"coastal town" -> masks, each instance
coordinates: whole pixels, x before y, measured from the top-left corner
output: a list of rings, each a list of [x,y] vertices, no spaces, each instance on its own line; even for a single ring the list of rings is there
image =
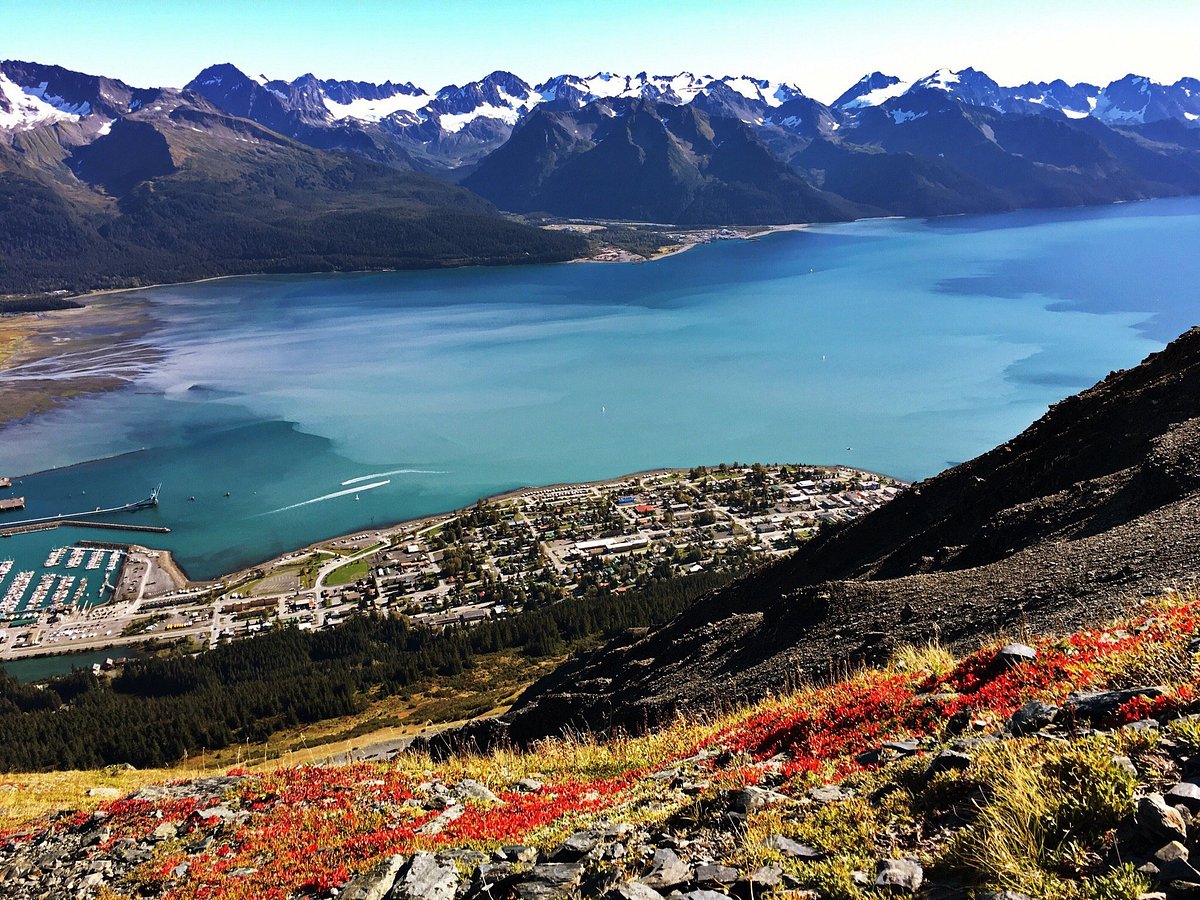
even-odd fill
[[[71,602],[81,594],[74,576],[15,572],[0,612],[0,661],[41,655],[112,649],[113,660],[142,645],[188,642],[198,650],[288,624],[303,630],[327,629],[362,611],[401,616],[430,627],[465,625],[518,612],[529,606],[639,589],[661,581],[706,572],[736,572],[770,557],[787,554],[819,529],[851,521],[884,504],[908,486],[894,479],[846,467],[725,464],[688,470],[660,470],[607,481],[526,489],[481,501],[458,511],[328,540],[213,582],[189,582],[167,552],[134,545],[96,544],[55,549],[44,567],[67,565],[104,579],[112,592],[105,602],[91,606]],[[43,592],[34,603],[24,591]]]

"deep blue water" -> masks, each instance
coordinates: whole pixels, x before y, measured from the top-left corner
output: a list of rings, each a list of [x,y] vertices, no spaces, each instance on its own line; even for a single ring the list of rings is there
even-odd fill
[[[165,352],[162,362],[126,390],[80,399],[52,413],[0,430],[0,473],[29,473],[18,486],[34,516],[124,503],[163,483],[161,508],[136,514],[138,522],[168,524],[174,533],[144,542],[171,548],[192,576],[208,577],[329,535],[457,507],[489,493],[524,485],[600,478],[646,468],[741,460],[847,463],[911,479],[928,476],[1014,436],[1060,398],[1142,358],[1194,323],[1200,271],[1200,200],[1186,199],[1072,210],[911,221],[870,221],[714,244],[647,265],[565,265],[383,274],[243,278],[145,291],[161,324],[150,338]],[[50,547],[97,535],[59,531],[1,541],[0,554],[33,569]]]

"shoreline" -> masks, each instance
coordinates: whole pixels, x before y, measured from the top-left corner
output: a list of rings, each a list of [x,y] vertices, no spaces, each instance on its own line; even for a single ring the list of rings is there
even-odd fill
[[[319,552],[327,545],[360,535],[381,533],[412,526],[428,527],[470,511],[475,505],[515,498],[533,492],[608,486],[638,478],[686,473],[702,466],[714,471],[720,463],[713,465],[700,463],[690,467],[657,467],[594,480],[573,482],[559,482],[541,485],[527,485],[481,496],[464,505],[447,510],[350,530],[289,549],[275,555],[209,579],[193,581],[171,551],[160,548],[147,548],[166,556],[171,566],[186,579],[185,588],[194,589],[211,587],[222,582],[226,583],[250,576],[253,571],[285,563],[290,559]],[[836,463],[763,463],[763,465],[786,465],[790,467],[828,469],[844,469],[905,484],[909,483],[892,476],[848,464]]]
[[[219,600],[240,597],[231,591],[243,590],[242,585],[268,578],[315,556],[330,555],[323,563],[339,566],[361,559],[382,547],[398,546],[397,541],[418,541],[429,531],[450,523],[481,505],[521,499],[536,501],[541,494],[552,502],[563,500],[562,492],[592,492],[617,489],[633,492],[641,490],[640,479],[649,479],[654,483],[671,483],[697,469],[707,469],[707,477],[740,477],[757,463],[726,464],[729,475],[720,474],[721,462],[713,465],[701,463],[688,467],[660,466],[593,480],[519,486],[486,495],[451,509],[350,530],[285,550],[271,557],[230,570],[209,579],[192,580],[170,550],[137,542],[113,541],[126,547],[126,566],[136,556],[153,558],[152,564],[168,576],[174,585],[169,593],[144,598],[154,604],[181,594],[189,594],[191,604],[209,604],[216,610]],[[172,637],[170,631],[153,637],[144,633],[97,636],[80,641],[78,646],[9,648],[0,666],[11,662],[104,652],[120,653],[122,648],[139,648],[148,641]],[[846,464],[784,463],[760,463],[768,468],[815,469],[846,478],[866,476],[905,489],[910,484],[890,476]],[[183,629],[173,634],[179,639],[194,637],[194,630]],[[114,598],[93,608],[113,607]]]
[[[49,412],[74,399],[104,393],[124,387],[130,380],[119,376],[81,376],[77,379],[29,379],[28,384],[41,387],[37,390],[2,384],[5,374],[24,366],[35,366],[55,356],[68,341],[100,340],[92,333],[98,325],[112,325],[105,335],[112,342],[142,339],[153,330],[150,303],[144,302],[129,309],[104,302],[120,295],[151,290],[199,285],[226,280],[270,276],[365,275],[409,271],[398,269],[365,269],[334,272],[290,273],[263,272],[220,275],[183,281],[101,289],[62,295],[83,305],[78,308],[0,315],[0,430],[36,416]],[[676,255],[713,240],[694,240],[675,246],[666,244],[649,257],[626,253],[627,258],[601,259],[594,256],[584,256],[545,265],[587,263],[646,263]],[[720,226],[729,229],[762,229],[725,239],[748,240],[779,231],[799,230],[809,227],[809,222],[775,226]],[[158,347],[148,346],[145,351],[151,355],[158,353]]]

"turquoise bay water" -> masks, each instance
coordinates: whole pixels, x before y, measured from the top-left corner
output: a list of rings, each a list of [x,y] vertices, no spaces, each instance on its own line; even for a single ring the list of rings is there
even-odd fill
[[[523,485],[601,478],[645,468],[738,460],[843,462],[912,479],[931,475],[1017,434],[1058,399],[1138,361],[1194,322],[1200,271],[1200,200],[1184,199],[1088,209],[921,221],[871,221],[713,244],[652,264],[554,266],[384,274],[241,278],[141,292],[154,303],[163,362],[127,389],[82,399],[47,415],[0,430],[0,473],[19,474],[31,517],[125,503],[163,483],[160,509],[134,514],[136,522],[169,524],[173,534],[145,536],[146,543],[171,548],[192,577],[208,577],[323,537],[460,506],[486,494]],[[49,548],[103,533],[60,531],[0,540],[0,556],[38,567]]]

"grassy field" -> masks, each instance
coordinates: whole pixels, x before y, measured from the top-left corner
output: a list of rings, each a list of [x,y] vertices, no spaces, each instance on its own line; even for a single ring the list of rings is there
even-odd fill
[[[366,577],[371,567],[371,557],[361,559],[347,563],[333,570],[326,578],[324,584],[331,587],[340,586],[353,583]]]

